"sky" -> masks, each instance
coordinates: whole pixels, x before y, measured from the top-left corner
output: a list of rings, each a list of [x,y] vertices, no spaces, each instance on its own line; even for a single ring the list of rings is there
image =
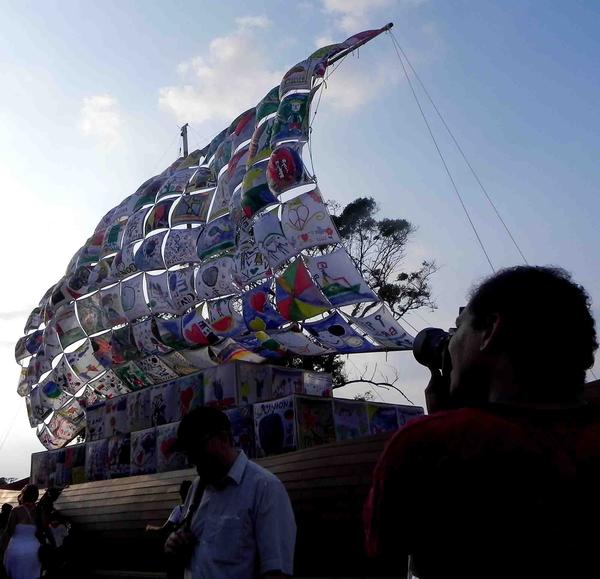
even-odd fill
[[[42,449],[27,419],[25,402],[15,393],[19,371],[12,352],[28,315],[48,287],[60,279],[70,258],[91,234],[100,218],[151,176],[164,170],[179,154],[179,125],[190,122],[190,149],[205,145],[241,111],[256,104],[290,67],[322,45],[341,40],[358,31],[394,22],[394,33],[479,176],[530,263],[564,266],[592,295],[596,320],[600,319],[600,271],[598,267],[600,192],[600,117],[599,112],[600,4],[591,1],[375,0],[235,1],[218,2],[182,0],[174,2],[48,0],[44,2],[0,0],[0,178],[5,218],[0,229],[4,273],[0,291],[0,476],[27,476],[31,453]],[[404,265],[408,269],[433,258],[440,268],[431,282],[438,308],[405,316],[413,328],[451,326],[471,287],[491,272],[456,197],[410,91],[390,38],[384,34],[344,61],[328,81],[313,124],[312,153],[319,186],[325,197],[344,204],[359,196],[374,196],[383,216],[405,218],[417,226]],[[496,268],[521,263],[520,257],[422,93],[422,104],[459,190]],[[347,365],[352,377],[376,371],[378,379],[393,378],[411,400],[422,405],[428,374],[408,352],[351,357]],[[399,403],[404,399],[395,391],[378,389],[374,398]],[[352,386],[342,393],[349,397],[368,388]]]

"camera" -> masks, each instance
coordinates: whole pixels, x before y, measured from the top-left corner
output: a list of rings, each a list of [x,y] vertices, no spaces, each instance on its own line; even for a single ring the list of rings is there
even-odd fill
[[[446,370],[449,366],[450,359],[447,351],[450,338],[450,333],[438,328],[425,328],[418,333],[414,340],[413,347],[413,354],[416,360],[421,364],[430,368],[442,369]]]

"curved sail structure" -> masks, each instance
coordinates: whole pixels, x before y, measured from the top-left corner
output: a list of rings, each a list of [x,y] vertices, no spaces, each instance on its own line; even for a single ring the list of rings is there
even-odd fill
[[[85,407],[126,392],[139,391],[213,365],[240,359],[256,363],[290,354],[306,356],[411,349],[412,340],[382,303],[367,318],[351,318],[341,307],[362,302],[378,302],[378,298],[348,257],[314,178],[302,160],[302,151],[310,137],[311,103],[332,58],[340,56],[382,32],[382,29],[360,33],[341,43],[322,48],[289,70],[256,106],[244,112],[203,148],[179,160],[147,181],[104,216],[84,246],[72,258],[63,277],[48,290],[30,316],[15,349],[16,360],[22,367],[17,393],[26,398],[30,424],[38,429],[38,437],[48,449],[60,448],[74,438],[86,424]],[[94,414],[87,415],[91,433]]]

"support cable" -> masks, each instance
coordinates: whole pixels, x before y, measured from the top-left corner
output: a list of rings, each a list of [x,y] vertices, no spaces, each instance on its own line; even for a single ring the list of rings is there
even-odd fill
[[[527,260],[516,240],[500,213],[476,171],[468,159],[461,146],[439,110],[407,55],[398,42],[394,34],[390,30],[390,34],[394,43],[398,48],[418,82],[420,86],[445,128],[480,188],[512,242],[525,264],[529,264]]]
[[[420,102],[401,55],[394,41],[394,37],[390,33],[390,37],[410,88],[429,133],[432,140],[454,190],[480,247],[492,271],[495,272],[495,269],[481,238],[459,191],[431,128],[430,124],[425,114]]]

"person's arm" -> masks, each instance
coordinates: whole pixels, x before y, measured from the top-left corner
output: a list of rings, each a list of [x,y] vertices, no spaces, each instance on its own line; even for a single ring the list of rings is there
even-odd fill
[[[259,568],[261,576],[282,578],[293,576],[293,560],[296,536],[296,525],[294,515],[288,494],[280,480],[268,478],[264,480],[259,488],[254,526],[256,540],[259,559]]]
[[[0,557],[1,562],[3,558],[3,555],[10,540],[10,539],[14,533],[16,525],[18,521],[18,511],[15,507],[10,513],[5,531],[2,535],[2,539],[0,543],[0,554],[2,554],[2,557]]]

